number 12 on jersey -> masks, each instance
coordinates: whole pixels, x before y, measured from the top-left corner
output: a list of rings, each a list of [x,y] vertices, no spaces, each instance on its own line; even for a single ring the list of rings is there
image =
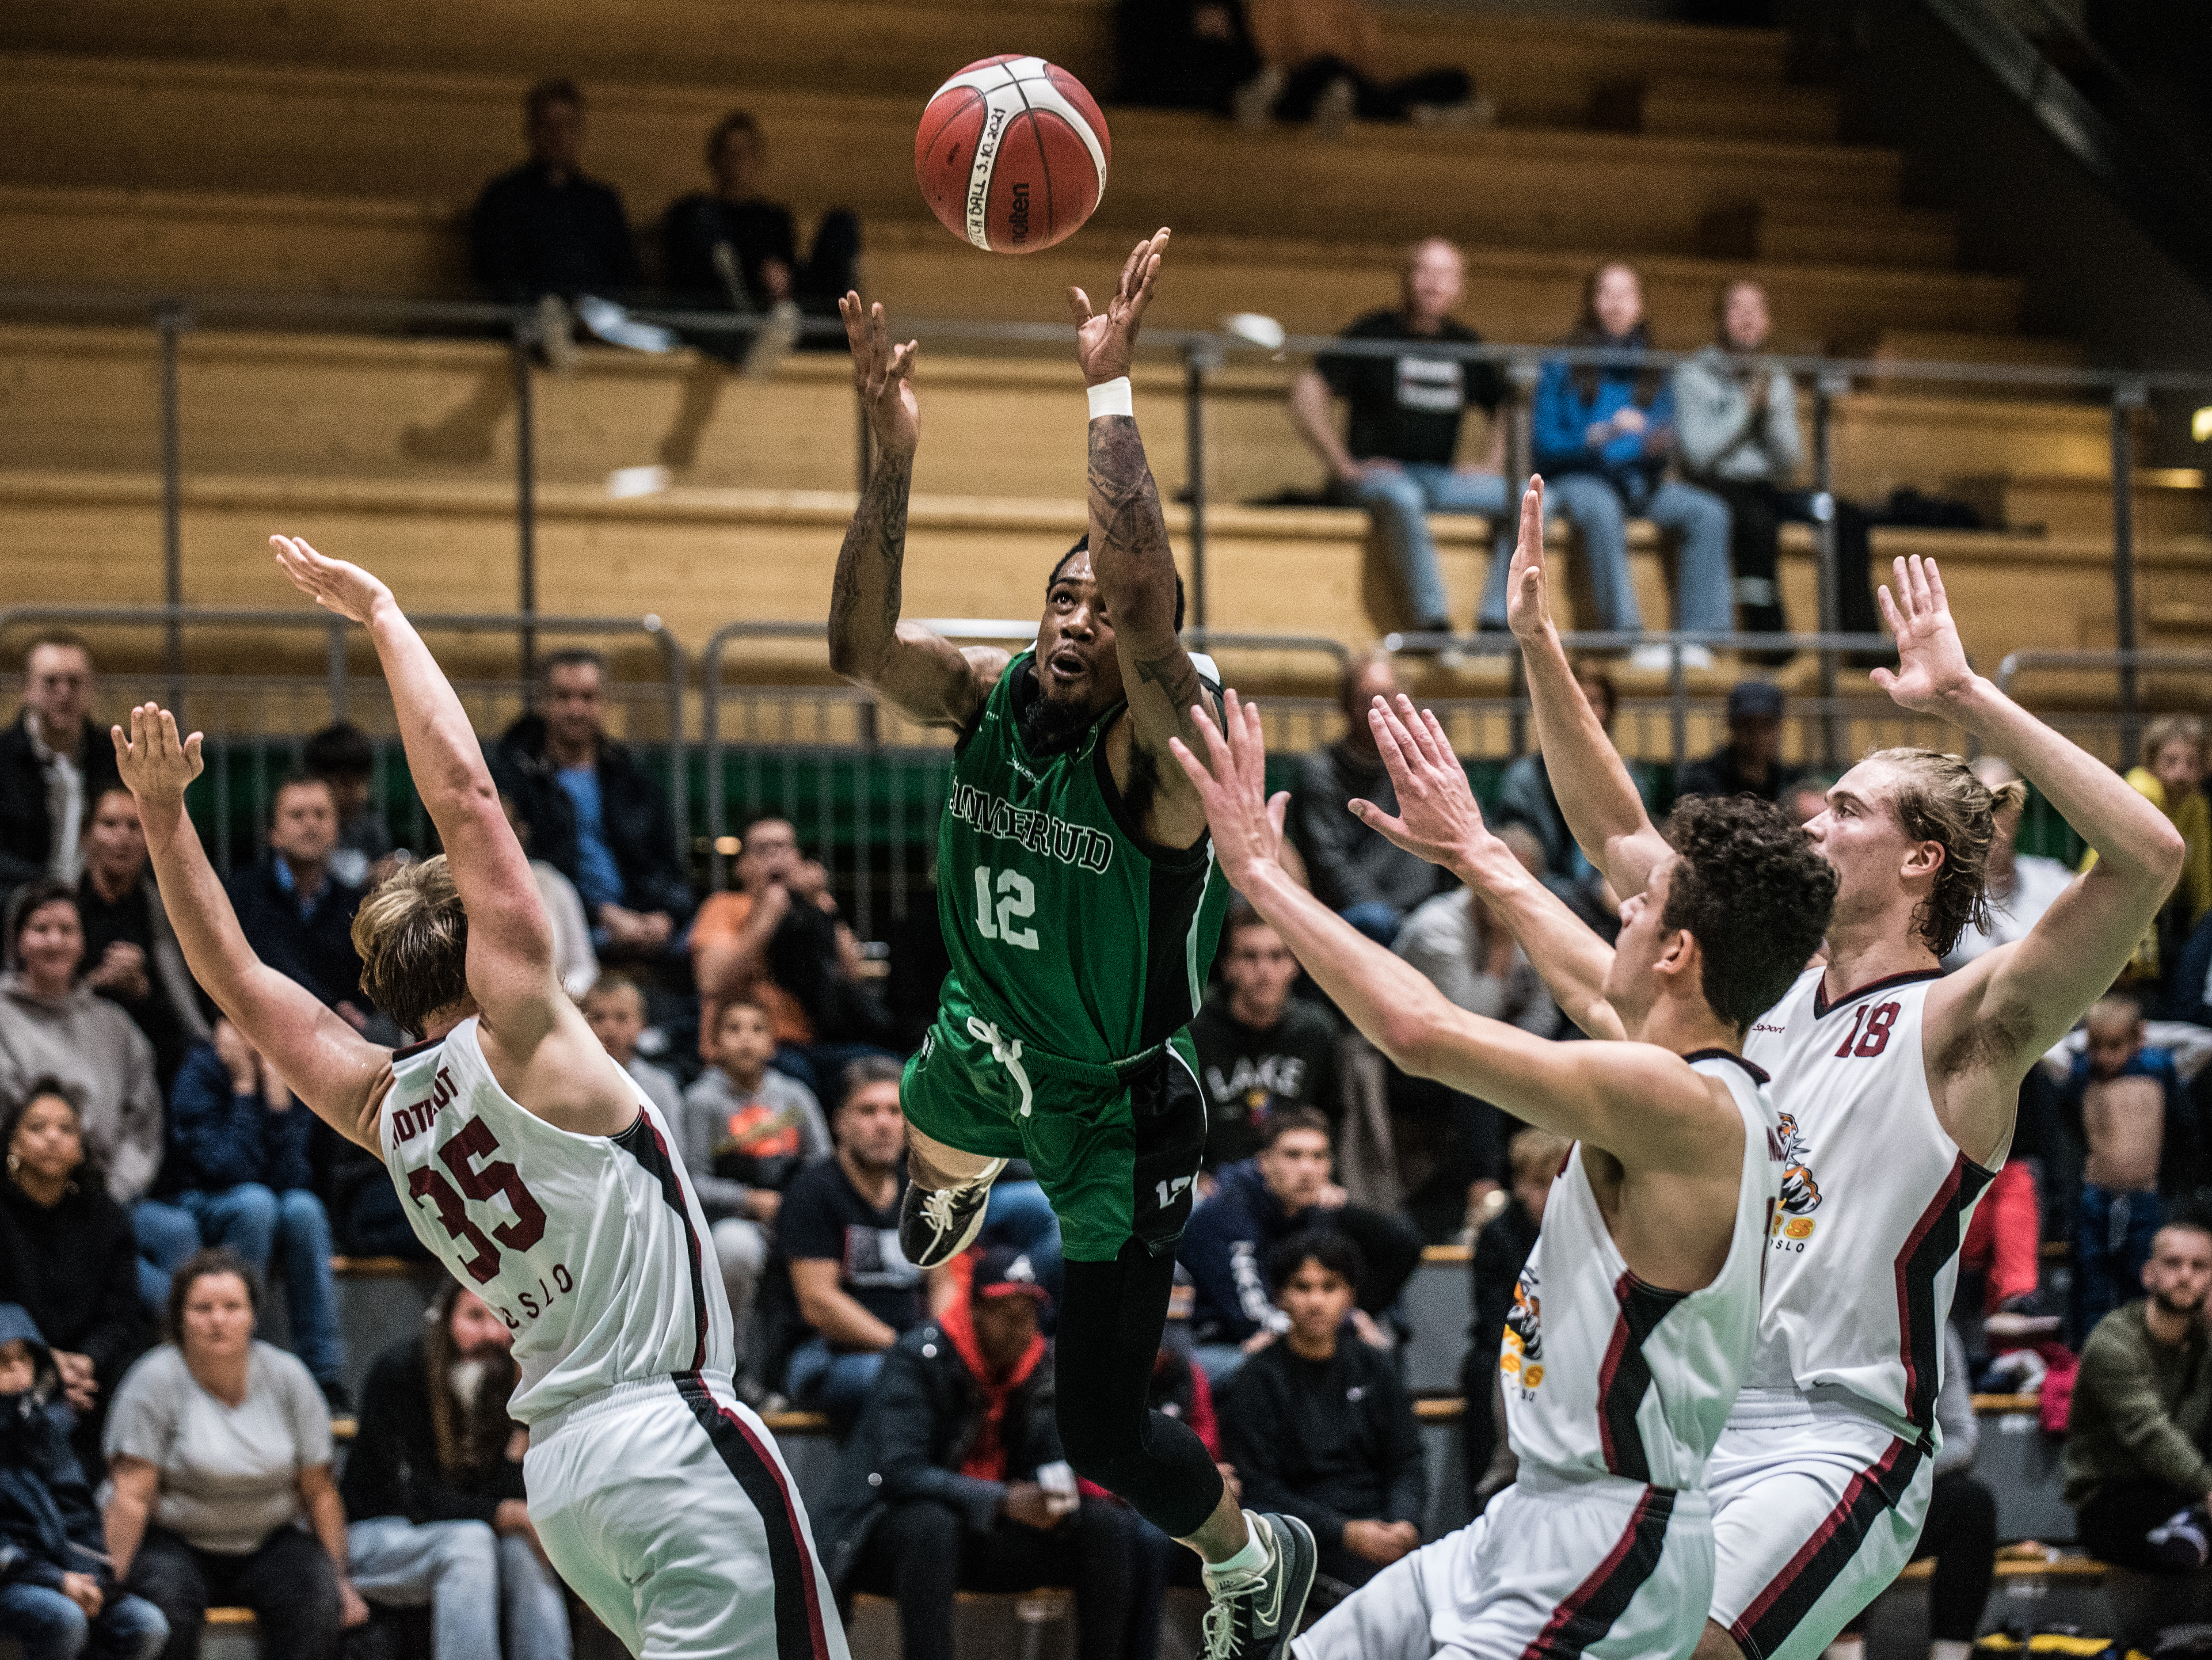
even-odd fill
[[[1035,914],[1036,892],[1030,879],[1014,870],[1002,870],[994,875],[988,866],[978,866],[974,873],[976,903],[975,926],[981,937],[1024,950],[1039,951],[1040,942],[1036,928],[1016,927],[1017,922]]]

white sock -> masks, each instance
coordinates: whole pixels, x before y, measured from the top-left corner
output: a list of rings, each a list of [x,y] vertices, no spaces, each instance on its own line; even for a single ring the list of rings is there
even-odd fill
[[[1972,1643],[1951,1639],[1936,1639],[1931,1641],[1929,1650],[1929,1660],[1967,1660],[1973,1650]]]
[[[1205,1572],[1210,1578],[1261,1571],[1269,1564],[1270,1557],[1261,1529],[1252,1512],[1244,1511],[1248,1524],[1248,1541],[1241,1550],[1224,1560],[1205,1564]]]

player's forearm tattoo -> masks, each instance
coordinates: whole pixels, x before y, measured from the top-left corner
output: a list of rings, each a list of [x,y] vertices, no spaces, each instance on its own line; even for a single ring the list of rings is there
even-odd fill
[[[1172,562],[1159,497],[1133,417],[1113,415],[1090,422],[1088,481],[1092,514],[1102,528],[1103,545],[1092,550],[1103,587],[1121,587],[1108,574],[1109,567],[1133,581],[1154,574],[1141,568],[1157,560],[1172,581]]]
[[[888,644],[895,632],[902,605],[902,563],[912,471],[912,458],[878,456],[842,546],[836,573],[829,631],[833,660],[864,644],[878,647]]]

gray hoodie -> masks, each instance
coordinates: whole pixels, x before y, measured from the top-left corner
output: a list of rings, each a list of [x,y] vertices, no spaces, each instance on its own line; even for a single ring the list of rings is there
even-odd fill
[[[19,971],[0,976],[0,1099],[16,1100],[41,1076],[52,1075],[79,1091],[87,1142],[108,1171],[108,1190],[117,1203],[128,1206],[143,1195],[159,1169],[164,1152],[164,1119],[152,1045],[122,1009],[78,984],[57,1005],[38,1000]]]
[[[1742,483],[1762,482],[1786,487],[1803,459],[1792,383],[1787,373],[1778,368],[1765,370],[1768,388],[1764,411],[1752,410],[1748,386],[1762,370],[1744,368],[1741,360],[1712,344],[1675,368],[1674,378],[1678,439],[1683,470],[1692,478]]]

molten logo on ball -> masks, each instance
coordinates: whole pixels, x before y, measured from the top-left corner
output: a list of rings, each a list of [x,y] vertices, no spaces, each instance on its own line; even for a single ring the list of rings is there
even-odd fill
[[[1111,147],[1099,106],[1074,76],[1038,58],[1008,55],[973,63],[946,82],[931,99],[916,137],[916,179],[933,213],[955,234],[986,251],[1023,252],[1051,246],[1075,232],[1094,210],[1104,188]]]

